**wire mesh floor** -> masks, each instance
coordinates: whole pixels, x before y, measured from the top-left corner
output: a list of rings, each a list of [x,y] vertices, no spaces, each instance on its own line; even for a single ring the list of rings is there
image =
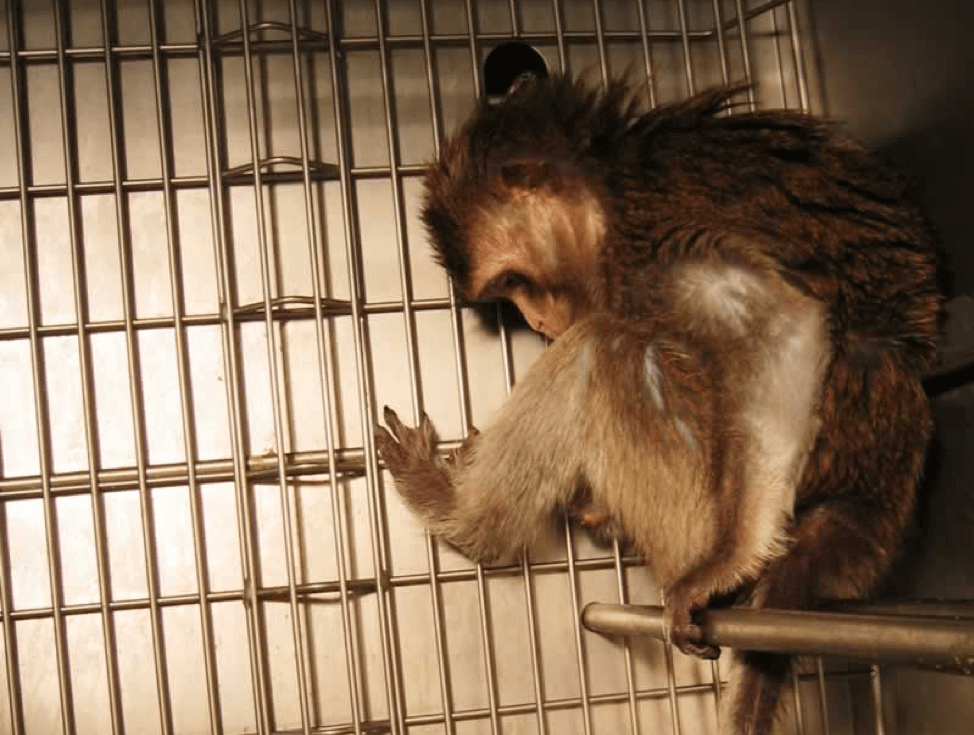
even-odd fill
[[[570,529],[516,568],[480,569],[427,537],[401,506],[376,461],[371,424],[386,402],[408,418],[425,409],[449,441],[485,421],[544,344],[499,322],[496,335],[459,304],[429,255],[416,216],[423,164],[483,90],[482,60],[497,44],[517,38],[538,48],[552,68],[647,77],[653,103],[730,81],[752,81],[756,106],[810,106],[796,3],[735,0],[306,2],[167,0],[5,1],[0,14],[0,459],[0,733],[458,732],[463,733],[715,733],[720,670],[648,641],[627,645],[582,631],[578,613],[586,601],[659,600],[638,561]],[[829,673],[813,662],[785,728],[808,733],[883,732],[878,671]]]

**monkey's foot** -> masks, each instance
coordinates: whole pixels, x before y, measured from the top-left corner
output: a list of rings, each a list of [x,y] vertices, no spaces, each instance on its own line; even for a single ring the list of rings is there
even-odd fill
[[[710,660],[718,658],[720,654],[720,647],[703,642],[703,632],[701,627],[695,620],[695,616],[705,608],[710,596],[696,592],[674,588],[667,593],[664,608],[665,622],[668,640],[684,654]]]

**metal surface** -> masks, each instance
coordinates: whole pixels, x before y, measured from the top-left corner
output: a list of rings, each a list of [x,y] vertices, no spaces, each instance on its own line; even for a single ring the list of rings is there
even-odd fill
[[[502,324],[494,335],[460,303],[429,255],[417,217],[422,167],[482,90],[481,63],[493,46],[517,38],[535,45],[551,65],[603,78],[626,70],[647,76],[653,104],[727,81],[753,81],[756,107],[807,107],[807,51],[791,0],[653,0],[643,3],[582,0],[356,0],[317,2],[298,0],[3,0],[0,16],[0,390],[0,733],[673,733],[715,733],[722,670],[649,641],[614,643],[581,628],[578,612],[588,601],[655,602],[660,598],[638,561],[568,528],[514,568],[477,568],[424,534],[399,503],[376,459],[372,429],[377,407],[389,403],[405,417],[426,410],[451,444],[488,419],[545,344]],[[877,679],[833,665],[799,675],[800,732],[873,732],[878,718],[856,708]]]
[[[913,663],[963,674],[974,674],[974,607],[967,607],[966,617],[918,612],[914,614],[869,614],[867,605],[865,611],[819,612],[734,608],[702,611],[700,621],[705,640],[718,646],[801,655],[830,655],[871,662],[884,661]],[[611,634],[632,634],[651,635],[662,640],[666,639],[663,608],[659,606],[592,604],[583,611],[583,622],[590,630]]]

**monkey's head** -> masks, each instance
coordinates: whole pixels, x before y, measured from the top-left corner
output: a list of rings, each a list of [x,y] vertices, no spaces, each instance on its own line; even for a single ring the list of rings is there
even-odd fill
[[[445,145],[427,172],[423,216],[436,257],[466,298],[476,301],[506,299],[515,304],[533,329],[555,338],[579,318],[605,304],[602,263],[608,223],[606,185],[607,159],[622,153],[630,93],[620,84],[598,92],[562,76],[548,80],[524,80],[499,104],[482,103],[460,130]]]

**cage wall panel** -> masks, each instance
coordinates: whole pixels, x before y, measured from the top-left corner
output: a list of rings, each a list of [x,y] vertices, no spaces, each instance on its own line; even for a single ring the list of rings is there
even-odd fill
[[[0,433],[0,733],[603,733],[714,733],[723,666],[689,659],[655,642],[609,640],[582,630],[577,613],[588,600],[657,602],[659,596],[638,561],[566,527],[514,568],[482,569],[426,535],[404,509],[376,458],[372,426],[384,403],[411,419],[425,409],[449,442],[487,420],[543,348],[543,341],[501,321],[493,334],[459,302],[429,253],[418,217],[423,166],[483,89],[483,60],[495,45],[518,38],[540,50],[549,65],[600,79],[625,72],[646,81],[652,103],[669,102],[716,83],[751,81],[755,106],[807,107],[804,39],[790,0],[508,1],[101,0],[5,2],[0,16]],[[793,709],[785,729],[806,733],[863,733],[877,730],[868,670],[819,671],[813,661],[801,674],[800,718]]]

